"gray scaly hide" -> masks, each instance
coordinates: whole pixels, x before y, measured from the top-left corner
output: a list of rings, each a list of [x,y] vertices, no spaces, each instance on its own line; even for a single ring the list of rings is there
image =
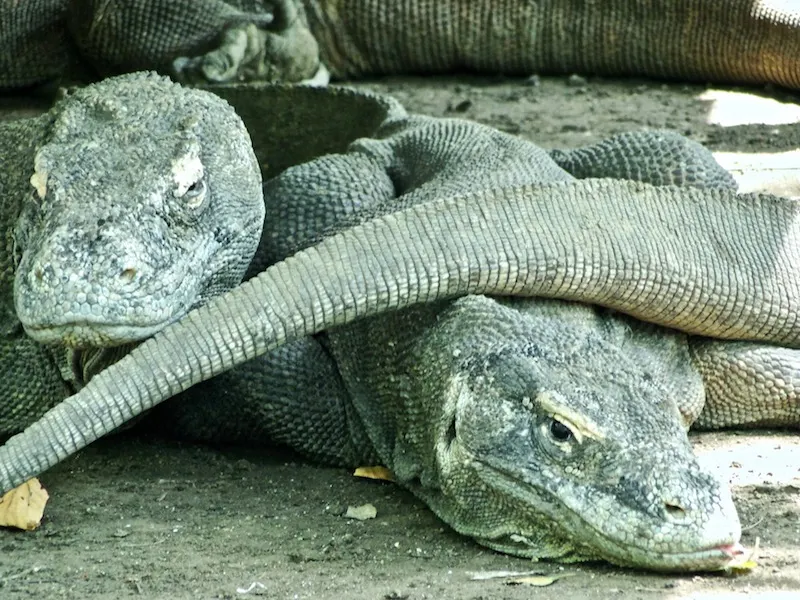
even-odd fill
[[[220,90],[254,132],[251,139],[229,105],[212,94],[185,89],[153,74],[133,74],[90,86],[61,101],[44,117],[0,124],[0,188],[0,225],[4,241],[0,251],[0,352],[0,372],[9,374],[6,391],[14,400],[0,404],[0,437],[20,431],[139,342],[210,298],[238,284],[257,247],[264,214],[259,171],[269,176],[322,153],[342,151],[358,134],[370,135],[387,116],[405,113],[394,100],[363,93],[284,86],[242,86]],[[263,121],[269,112],[281,114],[281,120]],[[251,147],[251,140],[260,150],[257,162]]]
[[[800,86],[800,68],[796,59],[800,51],[800,12],[788,2],[763,2],[755,0],[610,0],[600,3],[581,0],[420,0],[397,2],[372,0],[28,0],[0,6],[0,40],[7,51],[0,58],[0,87],[17,87],[69,76],[70,71],[106,75],[141,69],[157,69],[183,80],[211,83],[260,80],[277,81],[325,80],[327,69],[336,77],[348,78],[387,73],[434,73],[464,71],[526,75],[534,73],[575,73],[610,75],[642,75],[683,80]]]
[[[4,242],[0,250],[0,308],[0,358],[0,371],[7,375],[5,393],[17,400],[3,403],[0,432],[7,435],[28,424],[120,354],[97,355],[99,350],[138,342],[186,314],[191,309],[240,282],[260,237],[264,216],[260,171],[242,122],[225,102],[209,93],[184,89],[155,74],[136,74],[86,87],[65,98],[43,117],[2,124],[3,167],[0,171],[0,220]]]
[[[403,313],[391,310],[474,293],[557,297],[607,305],[659,323],[718,337],[798,344],[797,205],[776,198],[738,196],[726,188],[657,187],[622,181],[576,181],[536,146],[472,123],[398,117],[388,120],[375,139],[356,142],[345,155],[330,156],[286,172],[268,184],[268,232],[259,251],[271,262],[308,243],[326,239],[275,264],[247,283],[196,310],[141,345],[0,451],[0,472],[7,483],[28,476],[163,399],[244,360],[312,333],[329,331],[323,345],[306,338],[249,370],[256,389],[277,391],[259,410],[235,384],[246,377],[235,371],[227,383],[234,394],[210,397],[202,410],[219,411],[204,430],[237,432],[236,416],[244,417],[253,436],[258,415],[261,429],[291,443],[333,436],[345,440],[315,453],[343,463],[377,456],[454,528],[490,546],[518,554],[568,560],[602,557],[614,562],[663,569],[702,569],[723,566],[737,552],[738,526],[728,492],[696,467],[683,428],[703,405],[698,373],[692,371],[685,337],[659,330],[641,333],[631,322],[573,307],[504,303],[478,297]],[[669,135],[657,134],[641,146],[672,141]],[[756,371],[774,377],[769,363],[754,366]],[[348,321],[381,314],[345,328]],[[190,400],[190,415],[203,405]]]
[[[319,460],[350,465],[379,461],[392,469],[398,482],[419,495],[447,524],[493,548],[522,556],[568,560],[603,558],[616,563],[660,569],[705,569],[723,566],[736,552],[740,526],[728,491],[695,463],[684,430],[704,406],[703,380],[691,357],[687,336],[582,305],[538,300],[501,301],[475,295],[457,301],[381,315],[289,345],[196,388],[155,415],[156,419],[187,438],[255,443],[266,438],[283,442]],[[346,155],[330,156],[289,170],[266,185],[267,221],[261,250],[274,262],[350,224],[449,194],[573,179],[533,144],[466,122],[412,118],[388,124],[381,133],[386,139],[357,141]],[[585,169],[628,171],[644,180],[669,176],[672,184],[730,188],[733,180],[701,148],[670,132],[623,135],[574,154]],[[779,379],[792,371],[765,369],[763,374]],[[571,153],[557,153],[566,163]]]

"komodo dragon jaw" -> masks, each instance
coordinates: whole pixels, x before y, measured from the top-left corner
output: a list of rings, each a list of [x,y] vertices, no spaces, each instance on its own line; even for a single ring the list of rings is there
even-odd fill
[[[75,92],[58,105],[46,143],[37,151],[31,179],[33,189],[16,226],[15,239],[21,258],[16,273],[14,291],[16,312],[27,333],[39,342],[80,347],[113,346],[146,339],[213,295],[237,285],[256,249],[264,218],[260,173],[243,124],[226,102],[206,92],[185,90],[159,76],[144,74],[102,83]]]

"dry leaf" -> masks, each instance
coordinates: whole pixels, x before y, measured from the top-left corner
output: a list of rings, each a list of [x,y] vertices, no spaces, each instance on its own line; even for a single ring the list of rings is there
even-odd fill
[[[552,584],[556,581],[562,578],[567,577],[572,575],[572,573],[562,573],[564,574],[542,575],[529,576],[510,579],[505,583],[508,585],[526,585],[540,587],[548,586]]]
[[[30,531],[36,529],[40,524],[49,495],[37,479],[35,478],[6,493],[0,500],[0,526],[17,528]]]
[[[353,475],[357,477],[388,481],[393,482],[394,478],[392,472],[384,466],[371,466],[369,467],[360,467],[354,470]]]
[[[754,545],[751,551],[748,553],[743,552],[741,556],[733,559],[724,569],[725,572],[731,574],[738,575],[747,573],[753,570],[757,565],[756,556],[758,552],[760,544],[760,539],[756,538]]]
[[[376,518],[377,510],[373,504],[365,504],[357,507],[349,506],[344,516],[351,519],[364,520]]]
[[[744,574],[750,572],[758,566],[756,560],[747,560],[749,561],[738,562],[730,564],[724,568],[726,572],[739,575],[740,574]]]
[[[521,577],[535,575],[546,575],[541,571],[512,571],[503,570],[499,571],[492,571],[474,572],[469,575],[471,575],[470,579],[474,581],[482,581],[496,579],[505,579],[513,577]]]

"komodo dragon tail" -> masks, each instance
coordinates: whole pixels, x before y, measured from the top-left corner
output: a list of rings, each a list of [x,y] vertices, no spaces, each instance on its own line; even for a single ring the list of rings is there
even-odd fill
[[[799,347],[800,338],[800,206],[792,201],[766,196],[737,196],[731,192],[670,188],[603,180],[500,189],[464,197],[447,197],[356,226],[271,267],[257,277],[195,311],[146,342],[0,449],[0,487],[6,491],[171,396],[285,342],[363,317],[419,303],[471,293],[534,295],[578,299],[618,309],[650,321],[716,337],[761,340]]]
[[[527,75],[533,73],[577,73],[607,75],[642,75],[683,80],[745,83],[773,83],[792,88],[800,88],[800,10],[795,3],[779,0],[611,0],[596,2],[581,0],[418,0],[388,3],[383,0],[303,0],[312,32],[317,39],[323,60],[335,76],[344,77],[403,72],[432,73],[460,70]]]

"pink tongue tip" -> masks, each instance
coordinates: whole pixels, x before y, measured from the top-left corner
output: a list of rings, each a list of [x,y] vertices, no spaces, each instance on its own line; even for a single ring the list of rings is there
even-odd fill
[[[738,541],[737,543],[718,547],[718,549],[723,552],[731,558],[744,554],[745,548]]]

